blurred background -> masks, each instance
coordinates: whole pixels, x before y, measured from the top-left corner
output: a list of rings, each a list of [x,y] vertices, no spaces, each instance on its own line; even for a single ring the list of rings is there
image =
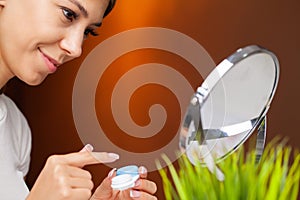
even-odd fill
[[[60,67],[55,74],[48,77],[42,85],[34,87],[28,86],[16,79],[12,80],[8,85],[7,94],[14,99],[27,118],[32,129],[33,141],[31,168],[27,177],[29,188],[33,185],[48,156],[55,154],[61,154],[78,151],[84,146],[78,134],[74,122],[72,112],[72,95],[75,78],[82,62],[92,49],[103,41],[114,35],[124,31],[142,27],[160,27],[175,30],[187,35],[195,40],[204,47],[216,63],[220,62],[239,48],[252,44],[257,44],[270,50],[276,54],[280,63],[280,79],[276,94],[268,114],[267,140],[269,141],[276,136],[289,137],[288,143],[295,148],[300,148],[298,126],[300,122],[299,90],[300,58],[300,1],[296,0],[285,1],[271,0],[261,1],[257,0],[247,1],[230,0],[226,1],[183,0],[119,0],[111,14],[105,19],[97,37],[90,37],[85,43],[82,57]],[[131,52],[117,58],[111,67],[114,71],[106,74],[108,80],[98,85],[96,98],[101,99],[102,91],[111,88],[111,80],[137,65],[153,62],[160,63],[176,68],[184,67],[188,70],[189,63],[175,54],[155,49],[146,49]],[[145,89],[142,97],[133,102],[131,112],[137,112],[146,108],[142,108],[154,102],[168,107],[167,114],[170,121],[158,141],[152,140],[145,146],[140,146],[137,142],[132,141],[140,151],[146,151],[151,146],[167,144],[174,135],[180,124],[180,116],[176,102],[172,100],[172,95],[168,101],[163,98],[167,91],[162,88],[149,88],[149,95]],[[92,172],[95,185],[98,185],[111,169],[103,164],[85,167]],[[158,171],[149,173],[149,178],[157,182],[158,188],[157,197],[164,199],[161,180]],[[193,88],[199,87],[204,79],[188,71],[187,75]],[[115,133],[114,124],[108,120],[105,124],[113,129],[110,136],[115,139],[121,136]],[[107,105],[98,100],[95,105],[96,113],[101,112],[101,107]],[[141,120],[140,124],[147,124],[147,118],[141,113],[134,114]],[[158,100],[151,100],[151,96],[159,96]]]

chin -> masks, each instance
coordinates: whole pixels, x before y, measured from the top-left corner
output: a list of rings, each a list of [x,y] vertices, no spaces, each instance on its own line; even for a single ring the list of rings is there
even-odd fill
[[[27,84],[31,86],[36,86],[40,84],[45,80],[46,76],[44,77],[43,75],[43,77],[39,75],[35,76],[33,76],[25,78],[26,77],[20,78],[20,79]]]

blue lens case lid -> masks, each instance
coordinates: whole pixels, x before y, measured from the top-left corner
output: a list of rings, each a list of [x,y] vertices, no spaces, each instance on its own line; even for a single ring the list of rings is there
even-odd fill
[[[134,176],[139,175],[138,168],[136,165],[129,165],[127,166],[122,167],[118,169],[117,170],[116,175],[128,174],[132,176]]]
[[[136,180],[139,178],[138,167],[134,165],[130,165],[118,169],[116,173],[116,176],[112,178],[112,183],[111,185],[112,189],[117,190],[125,190],[134,187]]]

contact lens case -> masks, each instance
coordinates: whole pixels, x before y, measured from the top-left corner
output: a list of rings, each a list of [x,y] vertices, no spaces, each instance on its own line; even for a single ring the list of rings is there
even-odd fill
[[[124,190],[134,187],[136,180],[139,178],[138,167],[134,165],[130,165],[118,169],[116,173],[116,176],[112,178],[112,183],[111,185],[112,189],[117,190]]]

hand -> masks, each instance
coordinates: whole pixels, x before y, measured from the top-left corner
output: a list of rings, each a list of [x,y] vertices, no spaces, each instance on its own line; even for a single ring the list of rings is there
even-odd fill
[[[117,160],[119,156],[117,154],[102,152],[92,152],[92,145],[87,145],[80,152],[72,153],[64,155],[55,155],[48,158],[46,163],[44,167],[32,189],[27,199],[28,200],[46,199],[49,200],[66,200],[89,199],[91,195],[91,191],[93,187],[93,183],[91,179],[91,174],[87,171],[81,168],[84,166],[91,164],[104,163],[108,163]]]
[[[107,176],[96,190],[90,200],[129,200],[133,199],[148,200],[158,200],[156,199],[158,198],[153,195],[156,191],[157,187],[155,183],[151,181],[146,179],[147,175],[147,171],[145,167],[141,166],[143,167],[139,167],[139,169],[140,179],[136,180],[135,187],[122,191],[117,190],[113,190],[111,187],[111,180],[116,174],[116,169],[111,170],[108,176]]]

